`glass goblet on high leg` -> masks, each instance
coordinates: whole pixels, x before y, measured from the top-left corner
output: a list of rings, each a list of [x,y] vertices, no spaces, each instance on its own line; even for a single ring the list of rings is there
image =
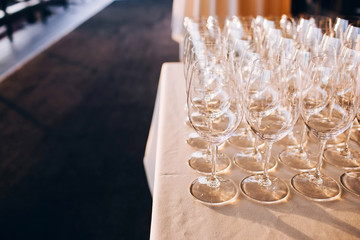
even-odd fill
[[[297,174],[291,179],[291,184],[295,191],[306,197],[315,201],[329,201],[339,198],[341,191],[340,185],[334,179],[320,171],[322,165],[324,149],[327,141],[343,132],[350,126],[354,119],[358,106],[358,93],[359,95],[358,85],[353,77],[354,75],[354,68],[343,65],[339,66],[332,65],[327,56],[313,57],[310,67],[306,84],[310,84],[312,87],[302,94],[301,113],[307,127],[317,138],[320,142],[320,150],[318,156],[318,162],[315,170]]]
[[[236,198],[238,194],[238,189],[235,183],[230,179],[219,177],[216,172],[216,162],[218,146],[225,141],[233,133],[240,123],[242,116],[242,110],[237,83],[232,76],[232,72],[229,68],[225,61],[221,61],[209,59],[204,62],[196,62],[192,70],[192,75],[187,96],[188,114],[190,122],[197,133],[209,142],[211,155],[212,170],[210,176],[202,176],[193,181],[190,186],[190,192],[193,197],[204,204],[213,205],[220,205],[230,202]],[[202,114],[205,120],[205,124],[197,124],[192,119],[192,112],[198,112]]]
[[[244,195],[255,201],[262,203],[276,203],[284,200],[288,197],[289,191],[288,185],[281,179],[268,173],[268,165],[271,154],[272,144],[286,136],[293,128],[298,118],[299,114],[300,79],[298,76],[296,68],[291,68],[291,63],[277,63],[276,61],[256,60],[253,65],[253,69],[247,82],[247,87],[245,92],[244,109],[246,119],[251,128],[265,143],[265,163],[263,173],[249,176],[242,180],[240,187]]]

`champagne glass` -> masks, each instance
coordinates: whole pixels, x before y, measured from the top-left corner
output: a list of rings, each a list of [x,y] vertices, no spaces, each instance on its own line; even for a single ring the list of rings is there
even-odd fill
[[[218,146],[225,141],[233,133],[240,123],[242,116],[242,109],[240,100],[239,87],[235,79],[229,66],[225,61],[216,59],[207,59],[207,61],[200,61],[195,63],[193,67],[187,96],[188,112],[189,119],[191,124],[196,131],[201,136],[209,142],[211,151],[212,169],[210,176],[201,176],[192,182],[190,188],[190,192],[196,199],[205,204],[214,205],[218,205],[227,203],[235,199],[238,194],[238,190],[235,184],[232,180],[217,176],[216,171],[216,161]],[[193,122],[193,112],[199,112],[205,120],[203,123]]]
[[[338,66],[334,66],[330,60],[332,56],[326,56],[314,57],[310,64],[306,84],[312,86],[302,93],[301,115],[307,127],[317,138],[320,142],[320,148],[317,165],[315,170],[297,174],[291,179],[291,184],[295,191],[306,197],[315,201],[330,201],[338,198],[341,193],[341,189],[338,183],[333,179],[320,171],[322,164],[324,150],[327,141],[343,132],[350,126],[354,119],[358,106],[358,86],[353,76],[355,69],[345,64]]]
[[[254,62],[253,69],[247,82],[247,86],[245,91],[244,110],[246,119],[251,128],[265,143],[265,161],[263,173],[249,176],[242,180],[240,187],[244,195],[255,201],[262,203],[276,203],[286,199],[289,193],[289,187],[284,181],[268,173],[268,165],[271,154],[272,144],[281,139],[291,132],[299,115],[300,80],[294,62],[282,60],[278,62],[271,59],[267,61],[263,60],[258,60]]]

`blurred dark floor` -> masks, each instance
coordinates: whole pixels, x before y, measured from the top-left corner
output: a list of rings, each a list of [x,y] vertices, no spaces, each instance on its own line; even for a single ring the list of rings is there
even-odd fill
[[[149,239],[151,211],[151,200],[142,163],[162,62],[178,60],[178,46],[170,39],[171,1],[133,1],[116,1],[35,58],[6,79],[0,85],[0,239]]]
[[[72,31],[82,23],[103,9],[113,1],[111,0],[69,0],[69,4],[67,8],[62,5],[51,5],[47,7],[48,15],[45,22],[43,22],[39,12],[35,12],[35,21],[30,23],[23,18],[18,18],[14,19],[13,26],[16,30],[13,35],[13,39],[12,43],[6,35],[6,30],[5,26],[0,26],[0,82],[5,77],[10,74],[56,41],[67,34]]]

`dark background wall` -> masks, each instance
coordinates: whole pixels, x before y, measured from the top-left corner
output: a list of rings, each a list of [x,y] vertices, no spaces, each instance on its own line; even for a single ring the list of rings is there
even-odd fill
[[[142,162],[155,99],[161,66],[163,62],[178,60],[178,46],[170,38],[171,1],[134,1],[116,1],[10,76],[0,84],[0,239],[149,239],[152,200],[148,188]]]

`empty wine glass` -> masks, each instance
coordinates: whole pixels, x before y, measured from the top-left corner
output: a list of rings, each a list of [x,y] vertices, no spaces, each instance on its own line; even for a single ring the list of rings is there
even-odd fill
[[[195,49],[192,42],[194,41],[191,36],[190,34],[186,37],[188,40],[186,46],[185,44],[184,59],[184,73],[186,90],[187,92],[189,80],[190,77],[188,73],[190,70],[192,64],[196,59],[195,60],[196,55],[194,53],[194,49]],[[202,150],[207,149],[208,145],[206,141],[205,141],[195,132],[193,132],[188,135],[186,139],[187,144],[196,149],[198,149]],[[188,124],[189,124],[188,118],[184,121]],[[199,117],[199,121],[201,121],[201,117],[197,114]],[[185,105],[185,109],[187,109],[187,105]],[[199,41],[201,40],[197,40],[195,41]]]
[[[332,23],[331,18],[327,17],[323,17],[317,16],[315,17],[311,17],[310,20],[310,24],[303,40],[302,44],[302,48],[306,50],[311,52],[314,55],[318,55],[321,49],[321,42],[324,35],[327,36],[332,36],[333,34]]]
[[[335,21],[334,28],[333,26],[334,32],[334,37],[338,38],[342,40],[343,40],[343,38],[349,23],[349,20],[345,19],[346,18],[337,17]]]
[[[234,47],[237,41],[241,39],[242,39],[245,34],[243,26],[240,20],[237,16],[233,16],[233,17],[226,19],[223,34],[224,39],[226,43],[228,49],[230,50],[234,49]]]
[[[193,146],[195,145],[199,150],[191,154],[188,159],[188,164],[191,168],[200,173],[207,175],[211,174],[212,168],[210,147],[207,141],[203,138],[197,133],[193,133],[188,136],[186,140],[189,145]],[[203,42],[199,43],[195,41],[193,45],[198,47],[193,47],[190,59],[188,61],[190,65],[189,71],[192,72],[193,63],[197,61],[198,62],[207,62],[209,59],[214,58],[220,59],[224,57],[224,50],[223,45],[219,45],[212,42]],[[224,153],[218,152],[217,154],[216,169],[217,173],[221,173],[225,172],[229,169],[231,165],[231,161],[229,157]],[[192,121],[200,124],[205,121],[204,117],[201,113],[197,112],[192,112]],[[188,89],[190,80],[189,79],[186,84]],[[189,120],[187,123],[191,125]],[[202,148],[199,148],[199,144]]]
[[[349,24],[344,37],[344,45],[349,48],[358,51],[360,51],[360,19],[359,22]]]
[[[338,64],[342,62],[340,61],[339,60],[339,56],[341,52],[342,46],[342,41],[340,37],[338,36],[343,36],[343,33],[338,28],[337,32],[339,33],[335,34],[335,30],[331,31],[328,33],[324,34],[320,45],[320,50],[318,54],[319,56],[324,55],[328,56],[327,57],[327,61],[328,61],[327,65],[331,66],[338,66]],[[347,137],[342,133],[336,136],[335,136],[327,141],[326,145],[329,147],[342,145]],[[332,111],[334,105],[333,103],[333,99],[330,99],[329,110],[329,116],[328,120],[331,119]],[[336,19],[340,24],[342,22],[340,18]],[[311,137],[314,137],[314,134],[310,134]],[[341,33],[340,35],[339,30]]]
[[[339,197],[341,193],[341,189],[338,183],[333,179],[320,171],[322,164],[324,150],[327,141],[343,132],[350,126],[354,119],[357,111],[358,99],[358,86],[354,77],[354,68],[344,64],[340,66],[333,65],[328,56],[320,56],[312,59],[309,69],[305,85],[310,85],[302,95],[301,113],[304,121],[309,130],[315,135],[320,142],[320,149],[318,157],[318,162],[315,171],[304,172],[295,175],[291,181],[291,185],[297,192],[306,197],[316,201],[326,201],[333,200]]]
[[[212,160],[212,171],[210,176],[202,176],[192,182],[190,188],[190,193],[198,200],[203,203],[211,205],[217,205],[226,203],[236,198],[238,194],[238,190],[235,184],[232,180],[217,176],[216,171],[216,161],[218,146],[225,141],[233,133],[240,123],[242,116],[242,109],[240,100],[239,87],[228,64],[222,60],[214,59],[210,59],[206,61],[196,62],[192,69],[192,75],[187,96],[188,114],[190,122],[194,129],[205,139],[209,142]],[[199,112],[205,120],[203,123],[193,122],[193,112]]]
[[[265,156],[264,173],[252,175],[241,180],[240,187],[244,195],[255,201],[263,203],[275,203],[286,199],[289,193],[289,187],[284,181],[268,173],[268,165],[271,154],[272,144],[286,136],[293,128],[299,115],[300,80],[294,62],[283,61],[279,62],[272,60],[267,61],[261,60],[256,60],[253,65],[253,69],[247,82],[247,86],[245,91],[244,110],[246,119],[251,128],[265,143]]]
[[[300,125],[300,143],[291,148],[287,147],[279,153],[279,160],[284,164],[290,168],[295,170],[302,171],[306,171],[310,170],[315,169],[317,163],[313,159],[308,157],[308,154],[305,148],[307,133],[305,124],[300,116],[298,121]],[[305,79],[307,75],[308,68],[310,60],[311,52],[309,52],[299,49],[296,53],[295,61],[299,67],[299,75],[301,79]],[[310,87],[309,85],[305,87]]]
[[[206,25],[206,21],[196,22],[189,18],[185,18],[184,21],[185,36],[184,37],[184,50],[183,54],[184,68],[184,75],[186,83],[186,88],[188,85],[188,77],[189,79],[188,73],[191,66],[196,56],[193,49],[200,49],[199,45],[204,49],[203,41],[208,41],[213,43],[217,43],[220,39],[220,35],[216,35],[215,37],[211,37]],[[195,132],[188,134],[186,140],[187,144],[194,148],[203,150],[208,148],[208,144]],[[186,123],[188,123],[188,119],[186,119]],[[196,158],[201,160],[201,157]],[[221,169],[220,167],[217,169]],[[197,169],[197,167],[194,168]]]
[[[247,123],[242,123],[235,132],[228,140],[231,145],[239,149],[233,158],[234,164],[241,169],[253,173],[259,173],[263,172],[265,162],[262,156],[259,148],[263,145],[263,143],[256,134],[253,133]],[[234,53],[230,54],[235,70],[235,74],[239,79],[243,80],[248,78],[252,68],[252,64],[255,60],[260,58],[259,54],[253,52],[249,49],[252,49],[251,42],[242,40],[238,41],[236,47],[243,45],[246,45],[241,47],[242,51],[239,58],[235,59]],[[268,167],[270,171],[276,167],[277,163],[275,158],[270,158]]]
[[[349,145],[350,140],[350,136],[352,132],[353,122],[351,124],[345,133],[346,138],[344,140],[341,144],[330,146],[327,147],[324,152],[324,157],[326,161],[336,166],[349,170],[356,169],[360,169],[360,151],[354,148]],[[356,50],[359,44],[357,42],[359,38],[360,34],[360,28],[350,24],[344,36],[344,46],[342,46],[339,56],[339,62],[347,69],[356,69],[356,67],[360,61],[360,52]],[[352,75],[355,72],[350,72]]]
[[[354,194],[360,197],[360,171],[352,171],[348,172],[345,172],[345,173],[341,175],[340,180],[341,184],[345,189]],[[356,75],[357,81],[359,84],[360,78],[360,64],[358,64],[357,67],[357,73]],[[359,121],[360,118],[360,113],[358,111],[357,117]]]

